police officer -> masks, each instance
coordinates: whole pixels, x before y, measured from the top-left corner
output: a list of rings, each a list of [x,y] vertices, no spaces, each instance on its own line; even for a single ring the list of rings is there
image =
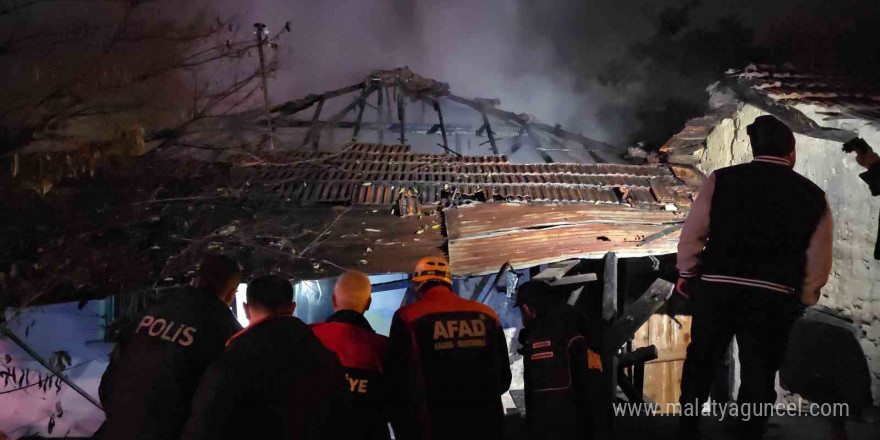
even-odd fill
[[[100,384],[99,394],[107,416],[103,429],[103,438],[115,440],[144,439],[177,439],[189,414],[190,403],[201,376],[210,363],[223,351],[226,340],[241,328],[229,309],[242,275],[236,261],[224,256],[212,255],[204,258],[199,267],[195,287],[160,304],[150,308],[134,322],[134,328],[123,331]]]
[[[588,344],[586,318],[581,312],[566,303],[562,292],[541,281],[529,281],[518,289],[515,306],[521,309],[524,326],[519,336],[524,363],[524,379],[526,403],[526,415],[532,438],[552,440],[573,439],[606,439],[611,405],[605,398],[601,357]]]
[[[333,353],[326,349],[303,322],[292,316],[296,305],[293,301],[293,288],[289,281],[273,276],[265,276],[248,283],[245,311],[250,322],[249,326],[230,339],[226,350],[206,371],[193,400],[191,415],[184,430],[182,440],[253,439],[322,439],[351,438],[348,432],[350,400],[342,367]]]
[[[449,265],[443,257],[425,257],[418,262],[412,276],[417,301],[398,310],[393,317],[388,348],[387,376],[391,381],[393,398],[396,405],[392,422],[396,438],[430,438],[434,440],[479,438],[483,440],[502,438],[503,410],[500,396],[509,388],[511,377],[506,341],[498,318],[492,309],[482,304],[461,298],[451,290],[452,280]]]
[[[345,370],[348,387],[352,398],[352,418],[349,422],[356,430],[358,438],[367,439],[389,439],[387,399],[387,392],[383,379],[384,363],[387,345],[387,338],[376,333],[364,316],[364,312],[369,309],[371,301],[371,286],[369,278],[361,272],[345,272],[336,282],[332,298],[332,304],[335,311],[324,323],[312,325],[312,330],[325,346],[336,354]]]

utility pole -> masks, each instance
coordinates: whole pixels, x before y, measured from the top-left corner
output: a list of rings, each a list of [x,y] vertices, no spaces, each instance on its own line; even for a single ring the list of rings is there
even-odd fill
[[[267,40],[268,35],[268,31],[265,24],[261,23],[254,23],[255,33],[257,39],[257,43],[260,65],[260,71],[262,79],[262,86],[264,98],[264,103],[266,116],[266,120],[269,132],[270,150],[274,150],[274,135],[272,126],[270,106],[265,66],[264,51],[264,46]]]

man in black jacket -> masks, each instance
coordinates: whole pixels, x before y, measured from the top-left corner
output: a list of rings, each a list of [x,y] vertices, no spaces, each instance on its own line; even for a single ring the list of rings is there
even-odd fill
[[[799,303],[816,304],[831,270],[833,233],[831,215],[823,190],[793,170],[796,158],[795,139],[790,129],[772,116],[760,116],[747,129],[755,158],[753,162],[717,170],[708,177],[688,215],[678,245],[679,293],[692,296],[693,306],[692,337],[683,369],[681,392],[683,438],[696,438],[700,407],[708,396],[714,373],[734,335],[738,343],[741,368],[741,384],[737,398],[740,414],[761,415],[743,419],[738,429],[742,439],[760,440],[768,413],[767,406],[776,400],[774,381],[784,353],[789,332],[800,311]],[[699,280],[701,286],[695,290],[692,285]]]
[[[586,336],[588,328],[584,314],[566,303],[562,292],[541,281],[528,281],[517,290],[516,306],[521,308],[524,325],[519,337],[525,370],[524,375],[527,419],[532,438],[549,440],[608,439],[608,424],[611,412],[610,402],[606,398],[602,363],[598,352],[591,350]]]
[[[101,381],[99,394],[107,416],[103,429],[103,438],[109,440],[166,440],[177,439],[189,414],[191,400],[203,371],[222,353],[226,340],[241,328],[229,308],[241,277],[240,269],[235,261],[224,256],[213,255],[203,258],[194,287],[149,309],[135,321],[136,326],[122,333]]]
[[[858,150],[856,160],[859,165],[866,168],[866,172],[860,174],[860,178],[867,183],[871,192],[872,196],[876,196],[880,195],[880,156],[875,152],[871,148],[864,140],[858,139],[854,142],[858,142],[862,148]],[[880,260],[880,226],[878,226],[878,233],[875,246],[874,254],[874,258]]]
[[[273,275],[254,279],[248,286],[245,310],[251,324],[228,341],[227,349],[207,370],[194,397],[191,415],[184,429],[183,440],[258,439],[336,439],[349,438],[350,400],[343,369],[335,355],[324,347],[303,322],[292,316],[295,307],[291,283]]]

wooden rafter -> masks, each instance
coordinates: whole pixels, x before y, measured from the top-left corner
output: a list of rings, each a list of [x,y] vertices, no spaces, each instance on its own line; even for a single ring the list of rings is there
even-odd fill
[[[316,136],[316,130],[320,129],[318,124],[320,120],[320,116],[325,100],[321,99],[318,103],[318,105],[312,118],[310,127],[305,138],[303,142],[303,148],[307,145],[310,140],[314,140],[313,149],[318,149],[318,139]]]
[[[274,113],[279,112],[285,115],[291,115],[306,109],[319,102],[325,100],[340,96],[365,88],[363,82],[317,95],[309,95],[301,99],[289,101],[274,107],[270,110]]]
[[[377,117],[378,121],[376,122],[379,124],[386,124],[385,116],[386,116],[383,105],[383,100],[385,93],[385,87],[379,86],[377,93],[377,106],[376,106],[378,115]],[[385,131],[384,127],[380,127],[378,131],[378,140],[379,144],[384,144],[384,133]]]
[[[498,155],[499,151],[495,140],[494,133],[489,122],[488,117],[484,109],[481,108],[480,112],[483,120],[483,125],[480,130],[485,130],[492,150],[493,154]]]
[[[358,114],[355,122],[354,133],[353,131],[352,142],[357,141],[361,128],[361,123],[368,96],[375,91],[378,86],[371,86],[363,91],[359,99],[358,108]]]
[[[444,123],[442,112],[440,107],[439,102],[435,97],[432,100],[433,107],[437,114],[439,122],[440,130],[442,137],[442,146],[444,150],[449,151],[446,129]]]
[[[502,120],[520,125],[527,124],[533,129],[554,135],[567,140],[579,143],[587,149],[611,150],[613,147],[588,138],[582,135],[543,123],[530,121],[528,117],[511,112],[491,107],[486,106],[474,100],[460,97],[456,95],[448,95],[446,98],[452,101],[486,113]]]
[[[400,144],[406,144],[405,131],[405,119],[405,108],[404,97],[402,89],[402,85],[398,84],[398,86],[396,89],[396,97],[398,114],[398,118],[400,125]]]

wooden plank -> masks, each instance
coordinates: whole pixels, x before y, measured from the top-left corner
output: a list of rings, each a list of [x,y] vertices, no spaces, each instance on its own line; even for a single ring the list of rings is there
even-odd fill
[[[481,109],[480,111],[483,121],[483,129],[484,127],[487,134],[492,152],[492,154],[496,155],[500,154],[495,140],[494,133],[491,128],[487,115],[484,110]]]
[[[585,283],[595,281],[598,279],[596,274],[592,273],[586,274],[581,274],[563,277],[557,280],[550,283],[551,286],[563,286],[568,285]]]
[[[665,225],[625,225],[587,224],[585,225],[563,226],[532,230],[534,229],[507,232],[457,240],[449,240],[449,256],[453,273],[459,276],[468,276],[492,273],[507,261],[516,269],[520,269],[574,258],[583,259],[600,259],[608,252],[616,252],[620,258],[666,254],[676,252],[679,233],[669,235],[641,247],[636,246],[644,237],[662,231]]]
[[[567,305],[575,306],[585,286],[582,286],[572,292],[569,297],[567,301]]]
[[[661,225],[683,222],[687,215],[687,210],[672,211],[639,209],[623,205],[558,204],[543,204],[485,203],[461,207],[443,212],[448,236],[452,240],[495,232],[560,225],[598,224],[615,225],[637,224],[644,225]]]
[[[406,144],[405,134],[406,126],[406,122],[405,111],[406,107],[404,101],[405,97],[402,90],[402,85],[399,85],[396,97],[398,114],[398,118],[400,125],[400,136],[399,140],[401,144]]]
[[[320,95],[309,95],[305,98],[286,102],[272,108],[271,112],[280,112],[286,115],[291,115],[303,110],[320,101],[350,93],[365,87],[363,83],[359,83],[353,85],[332,91],[326,92]]]
[[[478,111],[484,112],[502,120],[520,125],[528,124],[533,128],[555,136],[581,144],[587,149],[591,149],[609,151],[614,151],[614,147],[594,140],[580,134],[575,133],[543,123],[535,122],[530,121],[527,116],[486,106],[475,100],[464,98],[454,95],[448,95],[446,98],[452,101],[472,108]]]
[[[365,89],[359,99],[359,103],[358,114],[355,123],[355,127],[353,133],[351,142],[356,142],[358,138],[361,128],[361,124],[365,107],[366,105],[368,96],[376,90],[376,87],[372,87]]]
[[[385,88],[379,85],[377,96],[377,114],[378,124],[386,124],[387,122],[385,117],[385,113],[383,105],[383,99],[385,95]],[[384,132],[385,134],[384,126],[378,130],[378,144],[384,144]]]
[[[304,139],[302,146],[304,147],[308,145],[309,141],[315,139],[316,130],[320,130],[320,115],[322,111],[325,100],[321,99],[318,103],[318,105],[314,112],[308,132]],[[313,145],[313,150],[317,151],[318,147],[318,143],[316,141]]]
[[[623,345],[628,339],[632,338],[637,330],[649,319],[651,315],[663,305],[672,293],[673,284],[658,278],[639,299],[627,307],[626,313],[614,322],[604,338],[603,342],[604,352],[613,352]]]
[[[602,311],[602,319],[606,321],[612,320],[617,313],[618,309],[617,301],[618,297],[618,262],[617,255],[613,252],[608,252],[604,258],[603,294]]]
[[[579,260],[569,260],[552,264],[533,277],[536,280],[542,280],[548,282],[553,282],[562,278],[576,265],[581,262]]]
[[[656,199],[662,203],[673,203],[676,199],[674,194],[671,192],[667,183],[660,179],[651,179],[650,182],[651,189]]]
[[[450,151],[448,144],[446,130],[444,123],[442,112],[438,101],[435,97],[432,101],[432,105],[438,116],[439,124],[442,137],[442,147],[446,152]]]

